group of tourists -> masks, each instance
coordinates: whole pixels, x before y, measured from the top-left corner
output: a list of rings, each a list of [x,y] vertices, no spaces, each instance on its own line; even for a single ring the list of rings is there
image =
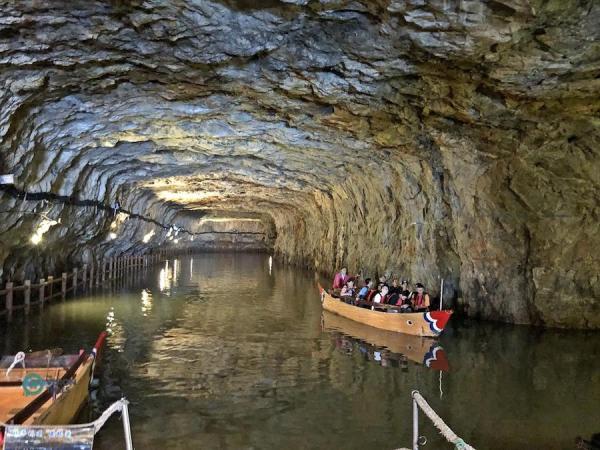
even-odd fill
[[[416,283],[413,291],[407,279],[399,282],[398,278],[393,278],[390,284],[387,276],[381,276],[377,284],[370,278],[366,278],[359,289],[357,285],[360,281],[360,277],[353,277],[348,274],[346,268],[342,268],[335,276],[333,282],[333,294],[338,296],[346,303],[375,310],[383,310],[389,312],[422,312],[429,311],[430,303],[430,297],[422,283]]]

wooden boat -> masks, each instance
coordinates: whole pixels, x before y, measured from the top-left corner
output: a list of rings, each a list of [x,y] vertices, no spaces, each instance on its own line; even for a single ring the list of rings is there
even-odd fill
[[[435,337],[440,336],[453,312],[448,310],[410,313],[394,313],[377,311],[348,304],[338,298],[333,297],[323,288],[319,285],[322,303],[324,309],[352,320],[377,328],[385,330],[419,336]],[[381,305],[383,308],[387,305]]]
[[[65,425],[74,421],[87,399],[89,386],[93,376],[94,370],[107,336],[107,332],[101,332],[91,352],[81,350],[79,354],[59,355],[57,351],[53,350],[24,354],[24,368],[22,363],[14,364],[16,356],[8,356],[0,359],[0,423],[31,425]],[[0,431],[0,444],[2,441],[2,435]]]
[[[329,312],[324,310],[323,315],[323,325],[325,329],[338,331],[352,338],[358,339],[374,346],[386,349],[393,353],[404,355],[407,359],[435,370],[442,371],[449,371],[449,366],[448,361],[445,353],[442,347],[432,338],[399,333],[380,329],[369,326],[363,324]]]

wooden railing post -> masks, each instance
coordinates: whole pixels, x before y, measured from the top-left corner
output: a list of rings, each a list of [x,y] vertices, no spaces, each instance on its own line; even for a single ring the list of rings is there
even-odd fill
[[[48,276],[49,292],[48,298],[51,299],[53,294],[53,290],[54,282],[53,284],[54,278],[53,276]]]
[[[40,285],[39,290],[39,299],[40,305],[42,305],[43,306],[45,298],[45,279],[43,278],[39,280]]]
[[[5,298],[5,307],[8,314],[11,314],[13,307],[13,282],[7,282],[5,287],[6,291]]]
[[[67,281],[67,273],[63,272],[61,278],[62,276],[61,285],[61,294],[63,301],[66,297]]]
[[[87,264],[83,264],[82,271],[82,284],[84,289],[84,291],[87,283]]]
[[[24,283],[24,299],[25,313],[29,313],[30,306],[31,302],[31,281],[29,280],[25,280]]]
[[[78,279],[78,270],[79,269],[75,268],[73,270],[73,279],[72,283],[73,291],[73,295],[75,296],[77,291]]]

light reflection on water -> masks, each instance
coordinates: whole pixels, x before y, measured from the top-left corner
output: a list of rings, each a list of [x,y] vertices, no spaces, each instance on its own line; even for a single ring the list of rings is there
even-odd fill
[[[322,312],[312,274],[269,263],[269,256],[238,254],[214,254],[168,262],[145,274],[137,273],[134,279],[86,298],[46,306],[44,313],[18,317],[8,326],[0,322],[0,349],[3,353],[59,346],[74,352],[83,344],[91,345],[104,327],[112,331],[104,358],[99,407],[125,395],[132,401],[131,411],[136,449],[256,448],[265,449],[335,448],[354,449],[397,448],[411,444],[411,390],[419,389],[456,432],[479,449],[573,449],[575,437],[600,431],[600,366],[596,360],[600,350],[599,334],[537,330],[489,324],[458,323],[437,343],[419,338],[396,339]],[[98,437],[95,449],[121,449],[122,429],[115,420]],[[421,425],[430,442],[424,449],[446,449],[431,426]]]

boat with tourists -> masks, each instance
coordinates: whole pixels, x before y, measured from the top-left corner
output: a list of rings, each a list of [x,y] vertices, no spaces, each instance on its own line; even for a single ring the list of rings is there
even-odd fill
[[[64,425],[72,423],[77,417],[88,397],[90,383],[93,378],[94,370],[106,340],[107,332],[101,332],[91,352],[82,350],[77,354],[63,354],[61,349],[46,350],[29,353],[20,352],[12,356],[4,356],[0,361],[0,424],[13,425]],[[2,441],[2,431],[0,431],[0,444]]]
[[[319,284],[322,305],[324,309],[357,322],[379,329],[419,336],[430,337],[438,337],[443,331],[453,312],[449,310],[444,310],[417,312],[404,312],[398,307],[381,303],[367,308],[347,303],[341,297],[335,297],[328,292]]]

